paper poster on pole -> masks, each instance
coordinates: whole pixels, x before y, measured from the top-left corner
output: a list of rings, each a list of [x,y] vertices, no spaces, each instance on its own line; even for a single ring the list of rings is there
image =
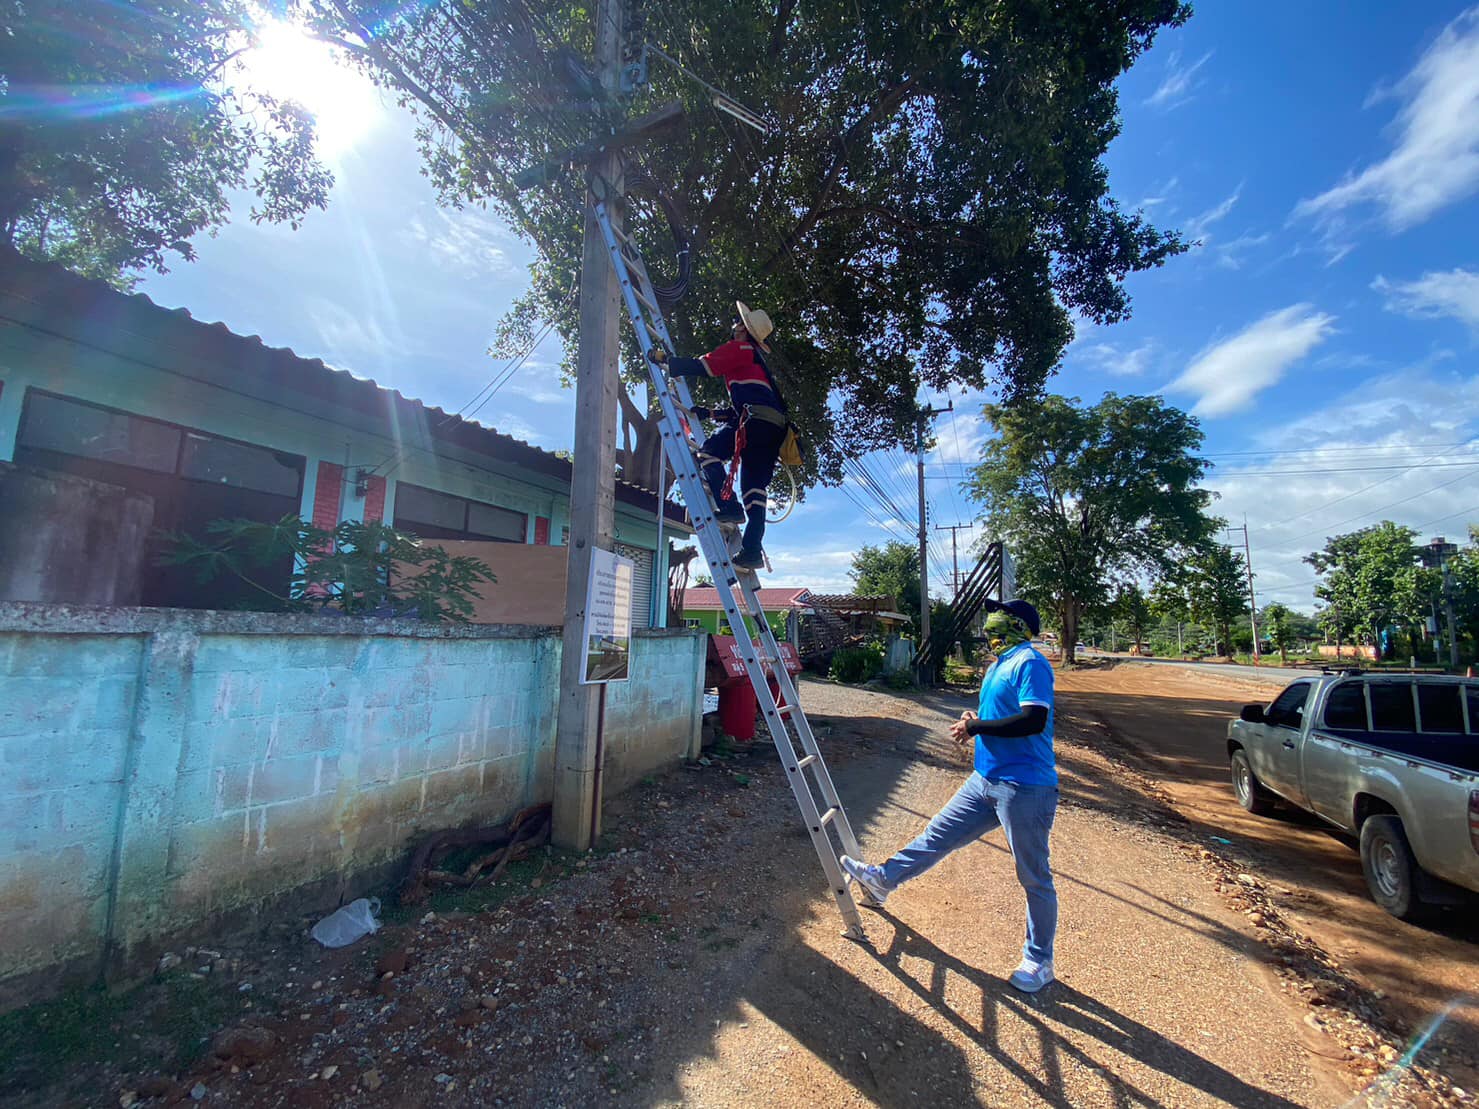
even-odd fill
[[[595,684],[628,680],[632,607],[633,561],[597,547],[591,551],[591,567],[585,611],[581,684]]]

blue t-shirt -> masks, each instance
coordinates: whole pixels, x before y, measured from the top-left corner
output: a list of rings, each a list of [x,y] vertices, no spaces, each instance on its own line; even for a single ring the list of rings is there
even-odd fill
[[[1058,780],[1053,749],[1054,674],[1049,661],[1029,643],[1022,643],[1005,652],[986,672],[980,692],[978,714],[984,721],[1016,715],[1027,705],[1041,705],[1049,711],[1043,732],[1035,736],[1015,738],[976,736],[975,768],[984,778],[1030,785],[1056,785]]]

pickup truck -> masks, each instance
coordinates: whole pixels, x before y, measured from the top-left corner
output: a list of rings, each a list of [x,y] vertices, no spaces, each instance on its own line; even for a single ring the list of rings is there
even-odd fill
[[[1395,917],[1414,921],[1429,916],[1436,905],[1469,903],[1479,888],[1479,681],[1445,676],[1383,675],[1350,671],[1295,680],[1268,705],[1247,705],[1227,729],[1227,745],[1233,787],[1240,805],[1253,814],[1269,813],[1278,799],[1310,812],[1359,839],[1362,867],[1373,899]]]

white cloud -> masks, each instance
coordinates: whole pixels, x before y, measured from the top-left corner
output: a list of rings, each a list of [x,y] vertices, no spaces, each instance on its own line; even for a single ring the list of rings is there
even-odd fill
[[[1479,378],[1457,373],[1440,374],[1426,364],[1363,381],[1358,387],[1298,419],[1271,421],[1256,444],[1278,454],[1230,458],[1213,470],[1206,484],[1220,495],[1212,511],[1238,523],[1247,515],[1260,605],[1275,600],[1311,611],[1316,572],[1301,560],[1331,537],[1388,519],[1420,530],[1424,538],[1440,534],[1463,540],[1469,521],[1479,522],[1479,499],[1474,490],[1479,468]],[[1473,458],[1473,467],[1453,464]]]
[[[1213,247],[1216,263],[1220,267],[1233,270],[1240,269],[1244,263],[1246,254],[1271,240],[1273,234],[1265,232],[1261,234],[1245,234],[1225,243],[1218,243]]]
[[[1241,184],[1228,197],[1211,208],[1187,220],[1184,229],[1188,241],[1206,244],[1210,238],[1210,230],[1212,226],[1226,217],[1236,204],[1240,197],[1242,186]]]
[[[1167,59],[1167,71],[1159,87],[1145,102],[1149,106],[1169,110],[1188,102],[1197,85],[1196,76],[1198,72],[1212,56],[1213,52],[1209,51],[1194,62],[1183,66],[1180,51],[1173,51]]]
[[[1379,276],[1373,283],[1373,288],[1387,294],[1386,306],[1389,310],[1418,318],[1436,318],[1450,316],[1465,324],[1479,336],[1479,273],[1457,268],[1446,272],[1428,272],[1417,280],[1409,282],[1389,282]]]
[[[1173,176],[1163,185],[1157,188],[1158,195],[1147,196],[1140,201],[1139,208],[1150,210],[1168,202],[1180,183],[1178,176]]]
[[[536,404],[549,405],[574,405],[574,390],[562,386],[555,371],[547,366],[535,367],[532,362],[526,362],[504,388],[505,392],[522,397]]]
[[[936,447],[927,457],[929,461],[937,463],[962,463],[973,465],[980,461],[981,453],[990,433],[987,421],[979,412],[973,413],[958,409],[937,418],[935,427]]]
[[[1085,349],[1080,356],[1096,369],[1114,376],[1123,377],[1140,376],[1145,372],[1156,349],[1153,340],[1128,351],[1121,351],[1115,344],[1099,343]]]
[[[393,339],[373,312],[355,313],[340,304],[322,297],[311,297],[306,308],[311,323],[318,335],[328,362],[353,369],[371,361],[382,366],[390,357],[406,355],[408,351],[404,341]]]
[[[780,548],[768,552],[774,572],[765,576],[764,583],[766,587],[783,588],[806,588],[818,593],[849,593],[853,591],[854,583],[848,572],[852,565],[856,549],[842,549],[797,551]]]
[[[1193,412],[1198,415],[1219,416],[1245,409],[1261,391],[1279,382],[1288,368],[1302,359],[1332,332],[1335,317],[1316,311],[1309,304],[1297,304],[1268,314],[1236,335],[1208,347],[1167,388],[1172,391],[1193,393],[1197,398]]]
[[[1321,194],[1301,202],[1294,211],[1295,217],[1313,217],[1325,223],[1327,231],[1339,237],[1342,212],[1359,205],[1372,204],[1382,209],[1389,228],[1399,231],[1419,224],[1440,209],[1479,190],[1479,7],[1472,7],[1447,26],[1414,67],[1396,86],[1391,95],[1403,101],[1397,120],[1395,145],[1388,155]]]
[[[508,254],[516,240],[503,224],[485,212],[469,209],[457,211],[434,209],[426,215],[414,214],[401,233],[403,239],[424,252],[431,261],[460,276],[469,277],[508,276],[516,272]]]

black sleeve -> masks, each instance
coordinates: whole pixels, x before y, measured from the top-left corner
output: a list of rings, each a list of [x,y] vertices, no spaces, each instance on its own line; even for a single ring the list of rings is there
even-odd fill
[[[667,366],[667,370],[670,375],[684,377],[703,377],[708,376],[708,370],[700,359],[692,358],[670,357]]]
[[[1021,711],[1008,717],[991,720],[976,719],[967,722],[967,732],[973,736],[985,735],[1000,738],[1022,738],[1040,734],[1046,728],[1048,711],[1044,705],[1030,704],[1023,707]]]

